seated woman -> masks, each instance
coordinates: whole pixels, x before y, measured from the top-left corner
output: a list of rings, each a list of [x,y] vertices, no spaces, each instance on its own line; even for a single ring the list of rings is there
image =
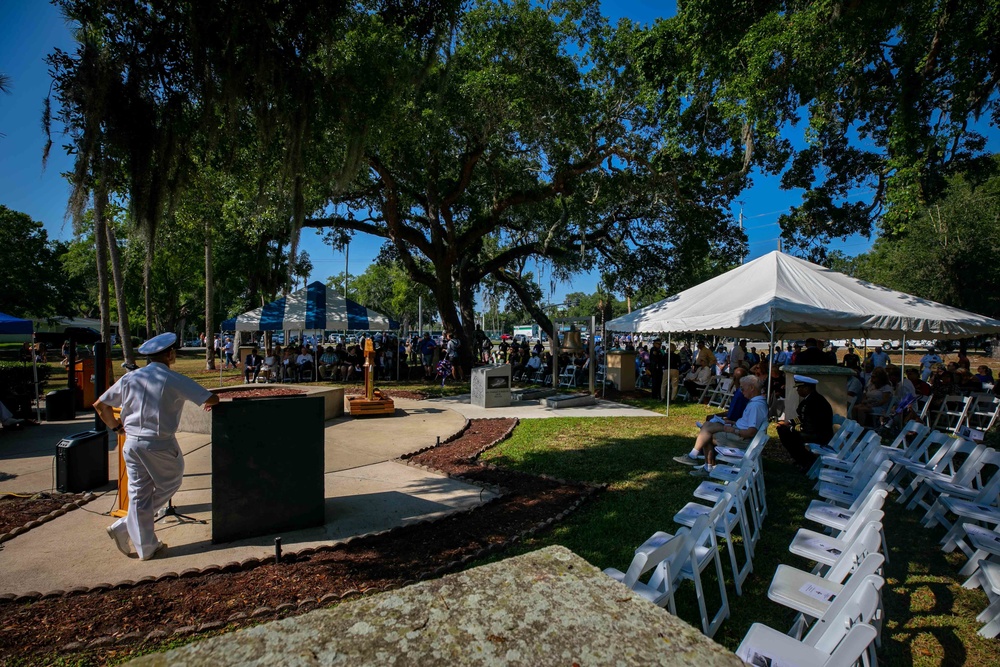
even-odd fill
[[[875,408],[884,408],[889,404],[894,391],[885,368],[879,367],[873,370],[870,381],[866,387],[863,395],[855,406],[856,419],[860,424],[865,425],[869,417]]]
[[[261,372],[263,372],[265,378],[269,381],[273,378],[277,377],[278,366],[280,365],[279,358],[275,356],[275,349],[271,349],[266,354],[261,365]]]
[[[974,377],[976,381],[980,382],[982,384],[995,384],[994,377],[991,369],[988,366],[982,365],[977,368],[977,372]]]
[[[711,378],[712,369],[707,366],[693,366],[685,377],[682,383],[687,390],[689,396],[692,401],[699,401],[702,395]]]

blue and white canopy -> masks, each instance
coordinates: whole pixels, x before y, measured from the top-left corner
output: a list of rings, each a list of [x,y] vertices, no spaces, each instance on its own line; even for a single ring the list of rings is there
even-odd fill
[[[302,289],[263,306],[223,322],[222,329],[228,331],[367,330],[388,330],[398,328],[397,324],[389,318],[344,297],[317,280]]]
[[[31,336],[33,329],[33,324],[31,320],[25,320],[8,315],[4,313],[0,313],[0,334],[25,334]]]

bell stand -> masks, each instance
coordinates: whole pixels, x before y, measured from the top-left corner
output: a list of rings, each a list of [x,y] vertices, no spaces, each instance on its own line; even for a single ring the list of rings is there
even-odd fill
[[[581,323],[586,324],[589,337],[588,352],[589,361],[588,366],[589,392],[592,397],[595,393],[595,371],[595,350],[596,316],[585,316],[583,317],[574,317],[552,318],[553,325],[564,323],[570,324],[570,331],[574,331],[574,325]],[[559,376],[558,353],[563,350],[559,343],[558,326],[555,326],[550,338],[553,352],[553,389],[559,390]]]

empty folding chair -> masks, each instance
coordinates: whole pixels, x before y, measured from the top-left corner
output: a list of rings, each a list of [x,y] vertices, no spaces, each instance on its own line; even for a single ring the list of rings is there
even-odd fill
[[[835,530],[842,531],[857,511],[865,509],[866,503],[870,503],[875,496],[879,496],[882,502],[887,495],[888,489],[884,481],[879,481],[874,478],[871,485],[866,487],[852,503],[846,506],[817,500],[811,501],[804,515],[805,518]]]
[[[742,584],[752,570],[753,549],[749,526],[751,522],[746,515],[746,491],[750,470],[749,466],[743,475],[731,484],[734,492],[725,491],[719,498],[715,506],[725,503],[726,508],[714,525],[716,536],[725,539],[737,595],[742,595]],[[689,501],[672,519],[682,526],[692,526],[698,517],[712,512],[715,508]],[[742,567],[738,565],[733,535],[738,527],[744,549],[744,563]]]
[[[857,457],[852,461],[837,461],[835,465],[822,465],[817,477],[820,483],[826,482],[843,486],[850,486],[856,484],[861,477],[866,477],[884,461],[887,457],[880,444],[880,436],[872,431],[862,439],[862,445],[857,448]]]
[[[844,446],[853,444],[860,436],[864,431],[864,426],[853,420],[847,419],[841,425],[832,438],[828,443],[807,443],[806,446],[814,455],[818,456],[838,453]]]
[[[971,576],[980,565],[981,561],[986,560],[1000,558],[1000,533],[997,528],[990,530],[972,523],[964,523],[962,526],[965,536],[968,540],[973,550],[968,561],[959,572],[963,576]]]
[[[972,588],[981,587],[986,594],[989,602],[988,606],[977,616],[977,620],[985,624],[977,633],[983,637],[992,638],[1000,634],[1000,563],[983,560],[979,562],[979,569],[962,585],[966,588]]]
[[[880,614],[880,591],[885,582],[877,574],[860,578],[852,578],[852,585],[844,589],[827,611],[800,641],[762,624],[753,624],[736,651],[738,657],[751,665],[806,665],[813,667],[851,666],[859,661],[877,636],[878,632],[870,622]]]
[[[986,512],[985,517],[973,520],[984,522],[1000,522],[1000,516],[993,514],[998,511],[997,504],[1000,499],[1000,452],[988,448],[978,460],[976,474],[969,479],[967,484],[963,484],[926,480],[936,494],[936,500],[929,508],[921,523],[928,527],[933,527],[939,523],[950,529],[953,523],[948,518],[949,513],[961,517],[972,518],[975,513]]]
[[[985,431],[992,429],[996,422],[1000,411],[1000,397],[990,394],[975,394],[975,402],[970,411],[968,422],[970,427]]]
[[[714,480],[706,480],[699,484],[693,493],[694,497],[714,504],[718,502],[723,493],[729,492],[736,496],[744,515],[749,533],[749,539],[752,554],[761,536],[763,520],[761,509],[757,500],[757,487],[754,481],[754,477],[758,471],[754,466],[754,462],[749,460],[743,463],[746,468],[747,475],[732,482],[724,483]]]
[[[680,573],[681,561],[690,551],[693,537],[686,528],[673,535],[661,532],[657,532],[637,549],[628,570],[624,573],[614,568],[606,568],[603,572],[658,606],[667,606],[670,612],[676,615],[676,609],[674,597],[675,585]],[[653,572],[645,583],[639,579],[648,572]]]
[[[691,528],[692,540],[689,551],[685,555],[679,573],[680,579],[689,579],[694,582],[703,631],[706,636],[713,637],[724,620],[729,617],[730,611],[723,571],[716,535],[715,525],[726,510],[727,502],[720,502],[709,513],[699,517]],[[713,617],[709,618],[702,584],[701,575],[714,561],[721,600],[720,608]]]
[[[947,395],[944,399],[934,418],[933,426],[934,430],[947,430],[954,433],[965,423],[974,400],[973,396]]]
[[[894,467],[889,477],[888,481],[890,488],[901,495],[897,502],[903,503],[915,489],[906,490],[914,476],[913,470],[920,470],[933,465],[932,461],[936,461],[945,455],[949,448],[955,444],[956,440],[949,434],[937,431],[930,431],[928,435],[913,446],[901,452],[888,452],[890,460],[894,462]]]
[[[799,613],[793,626],[796,636],[815,619],[822,617],[845,587],[847,578],[862,577],[879,573],[884,561],[882,554],[875,552],[879,542],[878,527],[867,526],[841,559],[823,577],[785,565],[778,566],[768,591],[768,598]]]
[[[891,461],[882,461],[877,470],[873,472],[869,478],[859,480],[854,484],[847,487],[826,482],[820,482],[817,491],[820,496],[830,502],[844,506],[850,506],[860,497],[865,495],[869,486],[885,480],[892,466]]]
[[[969,486],[981,468],[980,460],[992,449],[966,441],[961,441],[950,449],[950,455],[946,455],[934,469],[910,470],[915,476],[907,490],[914,489],[909,498],[907,509],[913,510],[918,506],[923,507],[925,511],[930,509],[938,494],[934,485],[951,485],[957,488]]]
[[[851,518],[843,531],[838,531],[831,534],[823,533],[800,527],[789,546],[789,552],[817,563],[812,573],[822,573],[821,568],[834,565],[840,557],[856,539],[861,530],[871,522],[881,524],[885,513],[872,505],[857,513]],[[883,546],[883,553],[887,552],[883,530],[880,536]]]

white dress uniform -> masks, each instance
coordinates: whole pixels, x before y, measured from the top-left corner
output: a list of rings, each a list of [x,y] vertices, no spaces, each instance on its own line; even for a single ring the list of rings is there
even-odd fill
[[[211,397],[212,393],[192,380],[171,370],[162,363],[152,362],[146,366],[126,374],[100,397],[101,402],[120,409],[126,437],[123,449],[123,456],[129,479],[128,491],[129,503],[128,514],[112,524],[108,531],[123,537],[122,531],[126,530],[140,558],[145,560],[151,557],[161,545],[154,532],[154,514],[167,503],[181,485],[184,471],[184,458],[175,437],[184,401],[190,401],[201,406]],[[140,353],[154,354],[167,347],[147,352],[140,348]]]

